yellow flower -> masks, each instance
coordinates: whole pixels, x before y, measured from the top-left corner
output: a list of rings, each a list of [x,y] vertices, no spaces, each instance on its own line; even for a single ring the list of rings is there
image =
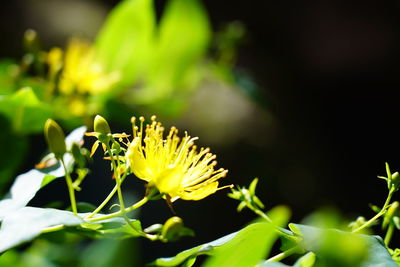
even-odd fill
[[[62,94],[71,94],[75,93],[86,94],[96,94],[106,91],[116,84],[119,80],[120,76],[118,72],[107,73],[104,68],[104,67],[96,58],[95,49],[88,43],[78,39],[71,39],[64,54],[62,71],[60,76],[59,89]],[[52,64],[60,64],[58,59],[62,53],[59,49],[52,49],[48,61],[50,65],[50,70],[57,69],[57,66],[52,66]]]
[[[226,175],[228,171],[222,168],[214,170],[217,163],[215,160],[216,156],[209,152],[208,148],[202,148],[198,151],[194,143],[197,137],[191,138],[185,131],[185,135],[182,139],[177,136],[178,132],[177,128],[173,127],[170,130],[165,140],[164,137],[164,129],[160,122],[156,122],[156,116],[152,116],[152,124],[147,124],[145,128],[143,126],[144,118],[140,116],[140,127],[135,125],[135,117],[132,118],[133,130],[133,140],[129,145],[126,157],[131,170],[137,177],[148,182],[150,186],[154,186],[169,199],[173,201],[179,198],[186,200],[200,200],[216,192],[217,190],[231,186],[218,187],[218,180]]]

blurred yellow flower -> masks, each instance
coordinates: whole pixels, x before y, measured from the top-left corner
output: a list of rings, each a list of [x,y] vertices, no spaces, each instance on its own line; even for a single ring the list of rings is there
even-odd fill
[[[54,48],[49,52],[47,61],[48,61],[50,68],[50,76],[59,69],[62,63],[62,68],[60,76],[59,87],[60,93],[68,95],[77,93],[82,94],[97,94],[108,90],[120,80],[120,73],[115,71],[110,73],[107,73],[103,66],[96,57],[95,49],[87,42],[74,38],[69,43],[64,54],[63,60],[61,61],[62,51],[58,48]]]
[[[178,132],[177,128],[173,127],[170,130],[166,138],[163,137],[164,129],[160,122],[156,122],[156,116],[152,116],[152,124],[147,124],[145,128],[143,127],[144,118],[140,116],[140,127],[135,125],[135,117],[132,118],[133,130],[133,139],[128,148],[127,154],[127,160],[131,170],[137,177],[148,182],[150,186],[154,186],[170,200],[174,201],[180,198],[186,200],[200,200],[216,192],[217,190],[231,186],[218,187],[218,180],[226,175],[228,171],[222,168],[216,170],[214,169],[217,163],[215,160],[216,156],[209,152],[208,148],[202,148],[198,152],[194,142],[198,137],[192,138],[185,132],[185,136],[182,139],[177,136]]]

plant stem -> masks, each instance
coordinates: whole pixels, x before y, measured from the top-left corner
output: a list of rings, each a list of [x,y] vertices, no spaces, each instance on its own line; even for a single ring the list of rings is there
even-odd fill
[[[299,247],[297,246],[295,246],[291,248],[270,258],[265,261],[268,262],[278,262],[284,259],[289,256],[294,254],[298,251]]]
[[[45,228],[45,229],[40,232],[42,233],[48,233],[57,231],[61,230],[66,226],[62,225],[58,225],[56,226]]]
[[[268,215],[267,215],[262,211],[258,209],[254,208],[250,205],[247,206],[255,213],[270,223],[272,223],[272,221],[269,217]]]
[[[90,218],[90,219],[85,218],[86,221],[93,222],[100,221],[112,218],[123,215],[124,214],[134,210],[140,207],[146,203],[147,203],[149,199],[147,196],[145,197],[136,203],[129,207],[124,209],[125,210],[120,210],[120,211],[109,214],[94,218]]]
[[[117,190],[117,185],[115,185],[111,192],[109,194],[97,208],[90,214],[84,219],[88,219],[92,217],[102,210],[107,203],[109,202],[116,192]]]
[[[265,220],[273,225],[273,228],[274,230],[279,236],[287,238],[292,240],[296,243],[300,242],[299,241],[298,238],[293,235],[291,235],[282,230],[284,228],[277,227],[277,226],[273,224],[273,222],[269,217],[268,215],[263,212],[263,211],[253,207],[254,206],[248,205],[248,209],[249,208],[255,213]]]
[[[116,182],[117,192],[121,211],[125,210],[125,207],[122,193],[121,186],[121,179],[118,167],[119,167],[119,163],[118,156],[117,154],[117,158],[118,168],[116,163],[109,144],[108,142],[106,145],[110,156],[111,162],[113,167],[114,175]]]
[[[65,163],[63,159],[60,159],[61,165],[63,166],[65,173],[65,177],[69,193],[69,194],[71,205],[72,210],[75,216],[77,216],[77,209],[75,195],[75,191],[74,189],[72,180],[70,175],[66,167]]]
[[[395,228],[393,224],[394,223],[390,223],[384,239],[384,244],[388,247],[390,242],[393,235],[394,230]]]
[[[117,191],[118,186],[116,184],[109,194],[97,208],[90,214],[84,219],[88,219],[92,217],[102,210],[104,207],[111,199]],[[121,179],[121,183],[123,182],[126,177],[127,173],[126,171]]]
[[[369,226],[376,220],[380,217],[386,213],[388,207],[391,200],[392,196],[395,191],[393,187],[389,192],[388,195],[388,196],[380,212],[378,213],[373,217],[362,225],[356,229],[352,231],[352,233],[356,233]]]

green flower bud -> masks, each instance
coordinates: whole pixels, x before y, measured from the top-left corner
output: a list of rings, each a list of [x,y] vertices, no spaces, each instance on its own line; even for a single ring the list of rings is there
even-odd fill
[[[398,201],[396,201],[392,203],[386,213],[382,224],[382,228],[385,229],[389,224],[392,219],[396,214],[398,211],[400,205]]]
[[[391,183],[395,188],[396,192],[399,189],[400,185],[400,177],[398,172],[396,172],[392,174],[391,179]]]
[[[387,212],[387,214],[389,217],[393,217],[396,213],[398,210],[400,206],[400,203],[397,201],[396,201],[392,203],[389,208]]]
[[[165,222],[165,223],[162,229],[161,235],[162,235],[163,240],[168,241],[173,241],[178,239],[181,234],[181,233],[184,228],[182,219],[179,217],[175,216],[170,218]]]
[[[97,114],[94,120],[94,131],[101,134],[107,135],[111,133],[111,131],[108,123],[102,116],[98,115]]]
[[[61,128],[54,120],[50,119],[48,119],[45,124],[44,131],[45,137],[51,152],[55,153],[54,154],[57,159],[62,159],[63,156],[66,151],[65,136],[62,129]]]
[[[36,31],[32,30],[33,29],[29,29],[25,31],[23,40],[25,49],[30,53],[36,53],[40,51],[39,39]]]

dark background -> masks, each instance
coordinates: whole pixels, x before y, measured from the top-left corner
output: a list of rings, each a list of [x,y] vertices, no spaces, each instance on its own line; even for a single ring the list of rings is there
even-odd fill
[[[219,165],[231,170],[225,182],[248,186],[253,177],[260,177],[258,193],[268,208],[278,204],[289,205],[293,214],[292,221],[298,222],[306,215],[323,206],[335,206],[346,218],[354,218],[360,214],[370,216],[369,203],[381,204],[385,199],[386,185],[375,176],[385,174],[384,163],[388,162],[394,171],[400,167],[399,147],[399,59],[400,1],[224,1],[208,0],[203,2],[208,12],[215,32],[227,23],[238,20],[246,26],[246,35],[238,50],[237,68],[246,70],[258,85],[265,104],[263,108],[271,112],[276,121],[274,138],[265,145],[253,145],[265,137],[262,131],[253,135],[254,143],[239,140],[230,146],[212,147],[219,157]],[[255,217],[250,212],[236,213],[236,202],[225,197],[226,192],[220,192],[202,201],[192,202],[176,201],[175,210],[197,234],[196,239],[186,239],[176,245],[155,243],[144,241],[142,247],[146,262],[159,256],[170,256],[182,249],[211,240],[238,229]],[[38,25],[34,16],[26,4],[34,1],[6,1],[0,10],[1,57],[17,57],[21,55],[21,38],[25,29]],[[172,215],[167,206],[159,202],[151,204],[142,211],[144,225],[160,222]],[[104,13],[119,1],[99,1]],[[45,37],[45,44],[49,46],[64,40],[67,36],[61,36],[58,40]],[[158,14],[162,11],[165,1],[156,1]],[[37,141],[38,146],[44,147],[43,142]],[[36,141],[43,137],[31,137]]]

